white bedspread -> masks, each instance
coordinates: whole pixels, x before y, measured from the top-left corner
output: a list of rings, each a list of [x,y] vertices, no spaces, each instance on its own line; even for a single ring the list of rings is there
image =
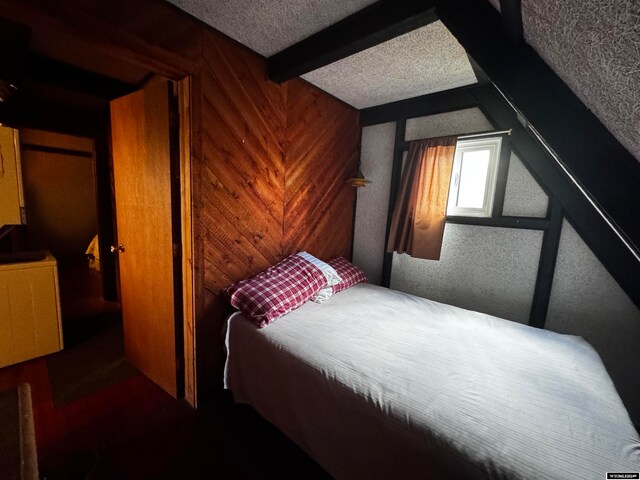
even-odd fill
[[[640,472],[640,440],[606,370],[595,350],[580,337],[557,334],[363,283],[338,294],[322,305],[310,302],[261,330],[237,313],[230,318],[227,330],[228,356],[224,381],[237,402],[248,403],[310,454],[334,477],[343,479],[398,478],[463,478],[604,479],[606,472]]]

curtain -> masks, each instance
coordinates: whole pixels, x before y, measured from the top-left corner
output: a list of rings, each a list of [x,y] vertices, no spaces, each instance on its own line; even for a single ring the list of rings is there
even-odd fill
[[[451,136],[415,141],[411,142],[394,208],[387,247],[387,252],[406,253],[414,257],[435,260],[439,260],[445,224],[449,186],[457,137]]]

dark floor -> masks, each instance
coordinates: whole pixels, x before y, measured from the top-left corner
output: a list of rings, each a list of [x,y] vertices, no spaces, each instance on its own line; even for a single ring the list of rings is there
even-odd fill
[[[41,477],[52,480],[99,479],[198,479],[232,478],[236,479],[326,478],[326,474],[298,448],[249,408],[233,404],[228,398],[195,411],[184,402],[175,400],[141,374],[59,408],[54,407],[49,384],[45,358],[35,360],[0,370],[0,391],[25,382],[31,384],[39,463]]]
[[[72,257],[62,257],[58,259],[58,270],[64,341],[66,346],[73,346],[91,337],[94,333],[102,328],[102,324],[107,323],[121,311],[118,303],[105,301],[102,294],[103,290],[101,272],[88,268],[88,261],[84,255]]]
[[[184,402],[174,399],[141,374],[132,377],[60,407],[54,407],[46,356],[0,370],[0,390],[11,388],[25,382],[31,385],[39,466],[42,479],[56,480],[149,479],[237,479],[327,478],[326,473],[295,445],[248,407],[235,405],[227,395],[195,411]],[[117,305],[102,302],[96,295],[96,284],[87,282],[87,272],[78,266],[62,265],[60,279],[66,349],[77,348],[118,321]],[[73,291],[84,293],[73,298]],[[74,267],[79,276],[74,280]]]

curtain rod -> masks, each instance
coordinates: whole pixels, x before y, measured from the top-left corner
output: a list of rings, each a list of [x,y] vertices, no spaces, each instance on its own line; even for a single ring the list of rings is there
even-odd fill
[[[464,139],[480,137],[487,136],[504,135],[502,134],[511,135],[512,131],[512,129],[507,129],[509,130],[495,131],[490,131],[472,134],[462,135],[458,136],[458,139]]]
[[[456,138],[461,140],[488,136],[511,135],[512,129],[496,131],[488,131],[461,135]],[[407,151],[411,142],[416,140],[406,141],[400,143],[402,150]],[[426,140],[425,138],[421,140]]]

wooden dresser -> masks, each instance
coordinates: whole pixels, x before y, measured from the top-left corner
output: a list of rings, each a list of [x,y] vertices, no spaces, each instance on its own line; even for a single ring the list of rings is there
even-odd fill
[[[63,343],[59,296],[57,261],[51,254],[47,254],[46,258],[39,261],[4,264],[0,264],[0,368],[61,350]]]

